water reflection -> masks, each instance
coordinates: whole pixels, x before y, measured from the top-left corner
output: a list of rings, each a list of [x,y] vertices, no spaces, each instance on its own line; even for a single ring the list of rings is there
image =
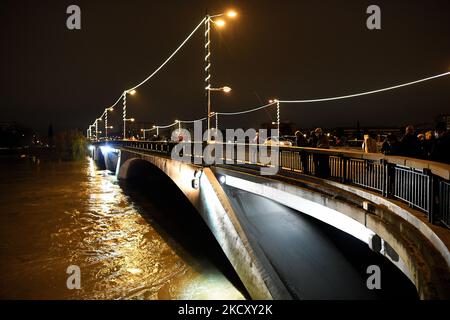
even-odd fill
[[[149,199],[133,186],[120,185],[116,179],[106,171],[97,171],[93,161],[80,164],[42,164],[39,169],[22,164],[3,177],[0,189],[7,190],[13,189],[15,193],[1,193],[0,200],[4,210],[0,216],[2,272],[0,298],[110,299],[243,299],[242,288],[238,289],[239,283],[218,246],[214,243],[206,248],[199,248],[199,243],[212,243],[210,236],[202,228],[195,230],[185,230],[169,217],[180,213],[180,207],[173,208],[166,202],[158,204],[155,196]],[[81,290],[69,290],[65,288],[67,275],[66,268],[73,263],[81,268]],[[10,230],[22,230],[20,236]],[[28,177],[22,173],[28,169]],[[198,227],[191,224],[190,229]]]

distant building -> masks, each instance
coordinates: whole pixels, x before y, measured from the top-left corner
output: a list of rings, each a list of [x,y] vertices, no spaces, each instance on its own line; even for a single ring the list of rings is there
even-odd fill
[[[448,131],[449,129],[450,131],[450,115],[448,114],[442,114],[436,117],[436,122],[439,123],[445,123]]]
[[[343,131],[345,136],[352,139],[362,139],[363,135],[367,133],[372,133],[376,135],[381,140],[383,140],[386,136],[390,135],[401,136],[403,131],[399,128],[392,128],[372,127],[363,127],[359,129],[351,128],[344,128]]]
[[[33,133],[31,129],[22,126],[15,122],[0,122],[0,148],[26,147],[31,145],[33,141]]]

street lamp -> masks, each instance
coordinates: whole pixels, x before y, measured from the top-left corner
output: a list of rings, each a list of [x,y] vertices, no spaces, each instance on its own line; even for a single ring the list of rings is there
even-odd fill
[[[137,91],[133,89],[133,90],[124,91],[123,96],[123,138],[125,141],[126,137],[126,122],[129,121],[134,121],[134,119],[127,119],[127,113],[126,98],[127,94],[134,95],[136,92]]]
[[[210,118],[214,116],[216,121],[215,125],[216,135],[218,131],[218,113],[212,112],[209,113],[208,122],[208,142],[210,139],[210,135],[209,131],[210,127]],[[225,87],[217,88],[213,88],[211,87],[207,90],[210,91],[221,91],[225,93],[230,93],[232,90],[233,89],[227,86],[223,86]],[[209,109],[210,111],[210,106]]]
[[[233,89],[227,86],[223,86],[225,87],[217,88],[213,88],[211,87],[207,90],[212,91],[221,91],[225,93],[230,93],[232,90]]]
[[[108,107],[110,108],[105,108],[104,114],[105,118],[105,137],[106,141],[108,138],[108,129],[112,129],[113,128],[112,126],[108,126],[108,111],[114,111],[114,108],[112,107]]]
[[[156,129],[156,133],[157,131],[156,135],[159,136],[159,127],[154,125],[153,128],[154,129]]]
[[[220,91],[218,90],[211,90],[211,39],[210,35],[211,27],[211,21],[219,27],[223,27],[225,24],[225,20],[219,20],[215,21],[211,19],[226,16],[232,18],[236,17],[237,13],[232,10],[227,12],[211,16],[207,13],[205,20],[205,70],[205,91],[207,107],[207,117],[208,139],[209,142],[210,138],[210,128],[211,106],[211,91]],[[222,90],[226,93],[228,91]]]
[[[181,121],[179,120],[175,120],[175,123],[178,123],[178,135],[182,134],[181,133]]]
[[[154,130],[154,126],[152,129],[141,129],[141,132],[143,132],[143,138],[145,141],[146,137],[146,132]]]
[[[92,127],[95,127],[95,124],[92,124],[90,125],[88,131],[89,129],[89,139],[92,140]]]
[[[278,99],[272,99],[268,101],[270,102],[269,103],[278,105],[277,106],[277,122],[276,120],[278,135],[278,139],[280,135],[280,103]],[[271,124],[275,124],[274,122]]]
[[[98,121],[102,121],[102,119],[101,118],[97,118],[94,123],[95,125],[95,129],[96,135],[95,133],[96,141],[100,140],[99,139],[99,137],[98,132],[99,134],[98,125]]]

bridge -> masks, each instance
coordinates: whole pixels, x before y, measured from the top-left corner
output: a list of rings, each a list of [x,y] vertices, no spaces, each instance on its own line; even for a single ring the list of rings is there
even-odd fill
[[[321,285],[343,288],[349,292],[361,290],[358,286],[343,282],[329,283],[319,275],[334,254],[321,247],[321,240],[307,230],[296,230],[294,222],[270,209],[273,203],[290,208],[333,226],[367,244],[370,249],[386,257],[409,278],[416,288],[420,299],[450,299],[450,170],[449,165],[408,158],[348,151],[290,147],[276,148],[279,169],[276,175],[265,176],[260,174],[261,164],[258,157],[251,155],[256,145],[235,143],[223,144],[235,152],[216,155],[222,158],[223,164],[206,165],[203,152],[209,143],[180,143],[161,141],[142,141],[118,140],[114,141],[92,142],[91,155],[98,165],[115,173],[119,179],[131,179],[148,174],[157,184],[160,178],[172,180],[197,210],[213,234],[252,298],[257,299],[284,299],[337,298],[332,295],[319,297],[314,288]],[[312,248],[301,248],[308,253],[298,256],[282,246],[288,242],[302,241],[306,235],[315,241]],[[173,153],[176,147],[184,144],[183,159],[174,159]],[[338,266],[336,273],[342,272],[345,280],[345,266]],[[324,160],[328,164],[325,170],[320,170]],[[238,157],[239,149],[244,151],[244,157]],[[301,269],[296,260],[303,260]],[[304,259],[312,259],[306,265]],[[344,294],[338,298],[350,298]],[[255,202],[252,197],[260,197]],[[322,248],[326,253],[319,253]]]

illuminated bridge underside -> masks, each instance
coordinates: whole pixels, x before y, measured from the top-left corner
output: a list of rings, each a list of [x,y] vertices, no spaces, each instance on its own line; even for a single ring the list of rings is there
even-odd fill
[[[234,188],[265,197],[332,225],[368,244],[371,249],[385,255],[412,280],[421,299],[450,298],[449,280],[449,266],[450,256],[448,247],[426,220],[418,218],[414,211],[389,201],[378,195],[353,187],[346,186],[333,182],[326,182],[320,179],[298,175],[294,178],[284,176],[260,177],[257,171],[235,166],[202,167],[173,160],[161,154],[124,147],[104,153],[97,147],[93,152],[94,158],[103,163],[121,179],[132,178],[131,174],[136,174],[132,168],[144,160],[163,172],[175,183],[194,206],[207,224],[253,299],[287,299],[295,297],[286,285],[291,279],[282,279],[279,273],[265,256],[263,248],[249,240],[250,235],[244,219],[225,189]]]

